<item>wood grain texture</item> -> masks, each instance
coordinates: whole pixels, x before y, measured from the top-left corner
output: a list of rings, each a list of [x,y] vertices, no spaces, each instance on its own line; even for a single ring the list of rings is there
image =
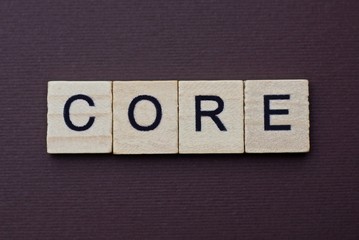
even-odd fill
[[[237,80],[227,81],[229,80],[222,80],[218,81],[179,81],[179,153],[202,153],[206,154],[215,153],[244,153],[244,123],[243,106],[244,102],[243,93],[243,81]]]
[[[178,153],[178,112],[177,89],[177,81],[115,81],[113,89],[114,103],[113,101],[114,127],[114,140],[113,144],[114,154],[161,154]]]
[[[132,1],[113,0],[92,1],[2,0],[0,10],[1,55],[0,60],[0,104],[0,239],[22,240],[27,239],[214,239],[288,239],[357,240],[359,235],[358,155],[359,127],[358,91],[359,87],[359,31],[359,2],[355,0],[304,0],[298,1],[278,0],[180,1],[176,0]],[[305,154],[156,155],[134,156],[104,154],[50,155],[46,152],[47,81],[52,80],[80,80],[91,81],[125,79],[151,80],[180,79],[310,79],[310,95],[311,151]]]
[[[47,152],[52,154],[57,153],[112,153],[112,81],[85,82],[75,81],[50,81],[48,84],[48,96],[47,100],[48,104],[47,123]]]
[[[308,80],[245,80],[245,148],[247,153],[273,153],[296,152],[308,152],[310,147],[309,142],[309,95]]]

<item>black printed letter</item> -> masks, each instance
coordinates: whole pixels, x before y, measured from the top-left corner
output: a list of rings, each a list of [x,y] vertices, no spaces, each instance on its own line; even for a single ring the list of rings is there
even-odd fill
[[[88,121],[84,126],[77,126],[73,124],[70,118],[70,107],[73,102],[77,100],[82,100],[86,101],[89,105],[90,106],[95,106],[95,105],[92,99],[88,96],[80,94],[70,97],[66,102],[64,108],[63,114],[66,125],[71,129],[75,131],[84,131],[90,128],[93,124],[95,120],[95,117],[91,116]]]
[[[133,99],[129,106],[128,113],[128,117],[131,124],[134,128],[140,131],[147,131],[154,130],[160,123],[162,116],[162,111],[161,106],[158,100],[155,98],[151,96],[147,95],[140,95]],[[146,100],[152,102],[154,105],[156,109],[156,116],[155,120],[151,125],[147,126],[142,126],[137,123],[134,116],[134,111],[136,104],[142,100]]]
[[[271,125],[270,122],[270,115],[288,115],[289,113],[288,109],[278,109],[276,110],[270,109],[270,101],[273,100],[288,100],[290,99],[290,95],[264,95],[264,130],[266,131],[270,131],[291,130],[291,125]]]
[[[224,107],[224,103],[222,99],[220,97],[216,96],[212,96],[206,95],[208,96],[195,96],[195,104],[196,124],[196,131],[201,131],[201,117],[204,116],[210,117],[216,124],[218,128],[222,131],[227,131],[225,127],[217,115],[223,111]],[[202,111],[201,108],[201,101],[213,101],[217,102],[218,106],[218,108],[214,110],[210,111]]]

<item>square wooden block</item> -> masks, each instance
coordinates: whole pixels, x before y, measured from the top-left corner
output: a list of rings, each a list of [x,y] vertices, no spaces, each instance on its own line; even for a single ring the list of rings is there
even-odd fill
[[[179,81],[179,153],[244,153],[243,100],[243,81],[239,80],[223,80],[219,81]]]
[[[309,139],[309,103],[308,99],[309,95],[308,84],[308,80],[249,80],[245,82],[245,151],[249,153],[271,153],[294,152],[308,152],[310,148]]]
[[[114,109],[114,143],[113,141],[114,154],[155,154],[178,153],[178,120],[177,81],[115,81],[113,85]]]
[[[48,153],[110,153],[112,150],[112,82],[108,81],[93,81],[89,82],[71,81],[50,81],[48,84],[48,110],[47,119],[48,123],[47,132],[47,149]]]

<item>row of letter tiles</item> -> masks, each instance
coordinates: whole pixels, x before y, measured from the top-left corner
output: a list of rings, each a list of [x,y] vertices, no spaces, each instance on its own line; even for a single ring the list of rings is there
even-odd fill
[[[127,154],[175,154],[245,153],[309,152],[309,93],[307,80],[240,80],[194,81],[156,81],[49,81],[48,86],[48,116],[47,149],[48,153],[102,153]]]

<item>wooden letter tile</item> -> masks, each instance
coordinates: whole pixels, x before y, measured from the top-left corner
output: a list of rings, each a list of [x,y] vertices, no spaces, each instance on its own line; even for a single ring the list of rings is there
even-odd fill
[[[47,149],[48,153],[110,153],[112,150],[112,82],[108,81],[101,81],[81,82],[73,81],[69,82],[65,81],[50,81],[48,84],[48,113],[47,118],[48,122],[47,135]]]
[[[237,80],[224,80],[220,81],[179,81],[179,153],[244,153],[243,114],[243,81]]]
[[[268,153],[291,152],[308,152],[310,147],[309,144],[309,104],[308,97],[309,93],[307,80],[249,80],[245,82],[245,151],[249,153]]]
[[[114,146],[114,154],[155,154],[178,153],[178,120],[177,81],[115,81],[113,86],[114,102]]]

